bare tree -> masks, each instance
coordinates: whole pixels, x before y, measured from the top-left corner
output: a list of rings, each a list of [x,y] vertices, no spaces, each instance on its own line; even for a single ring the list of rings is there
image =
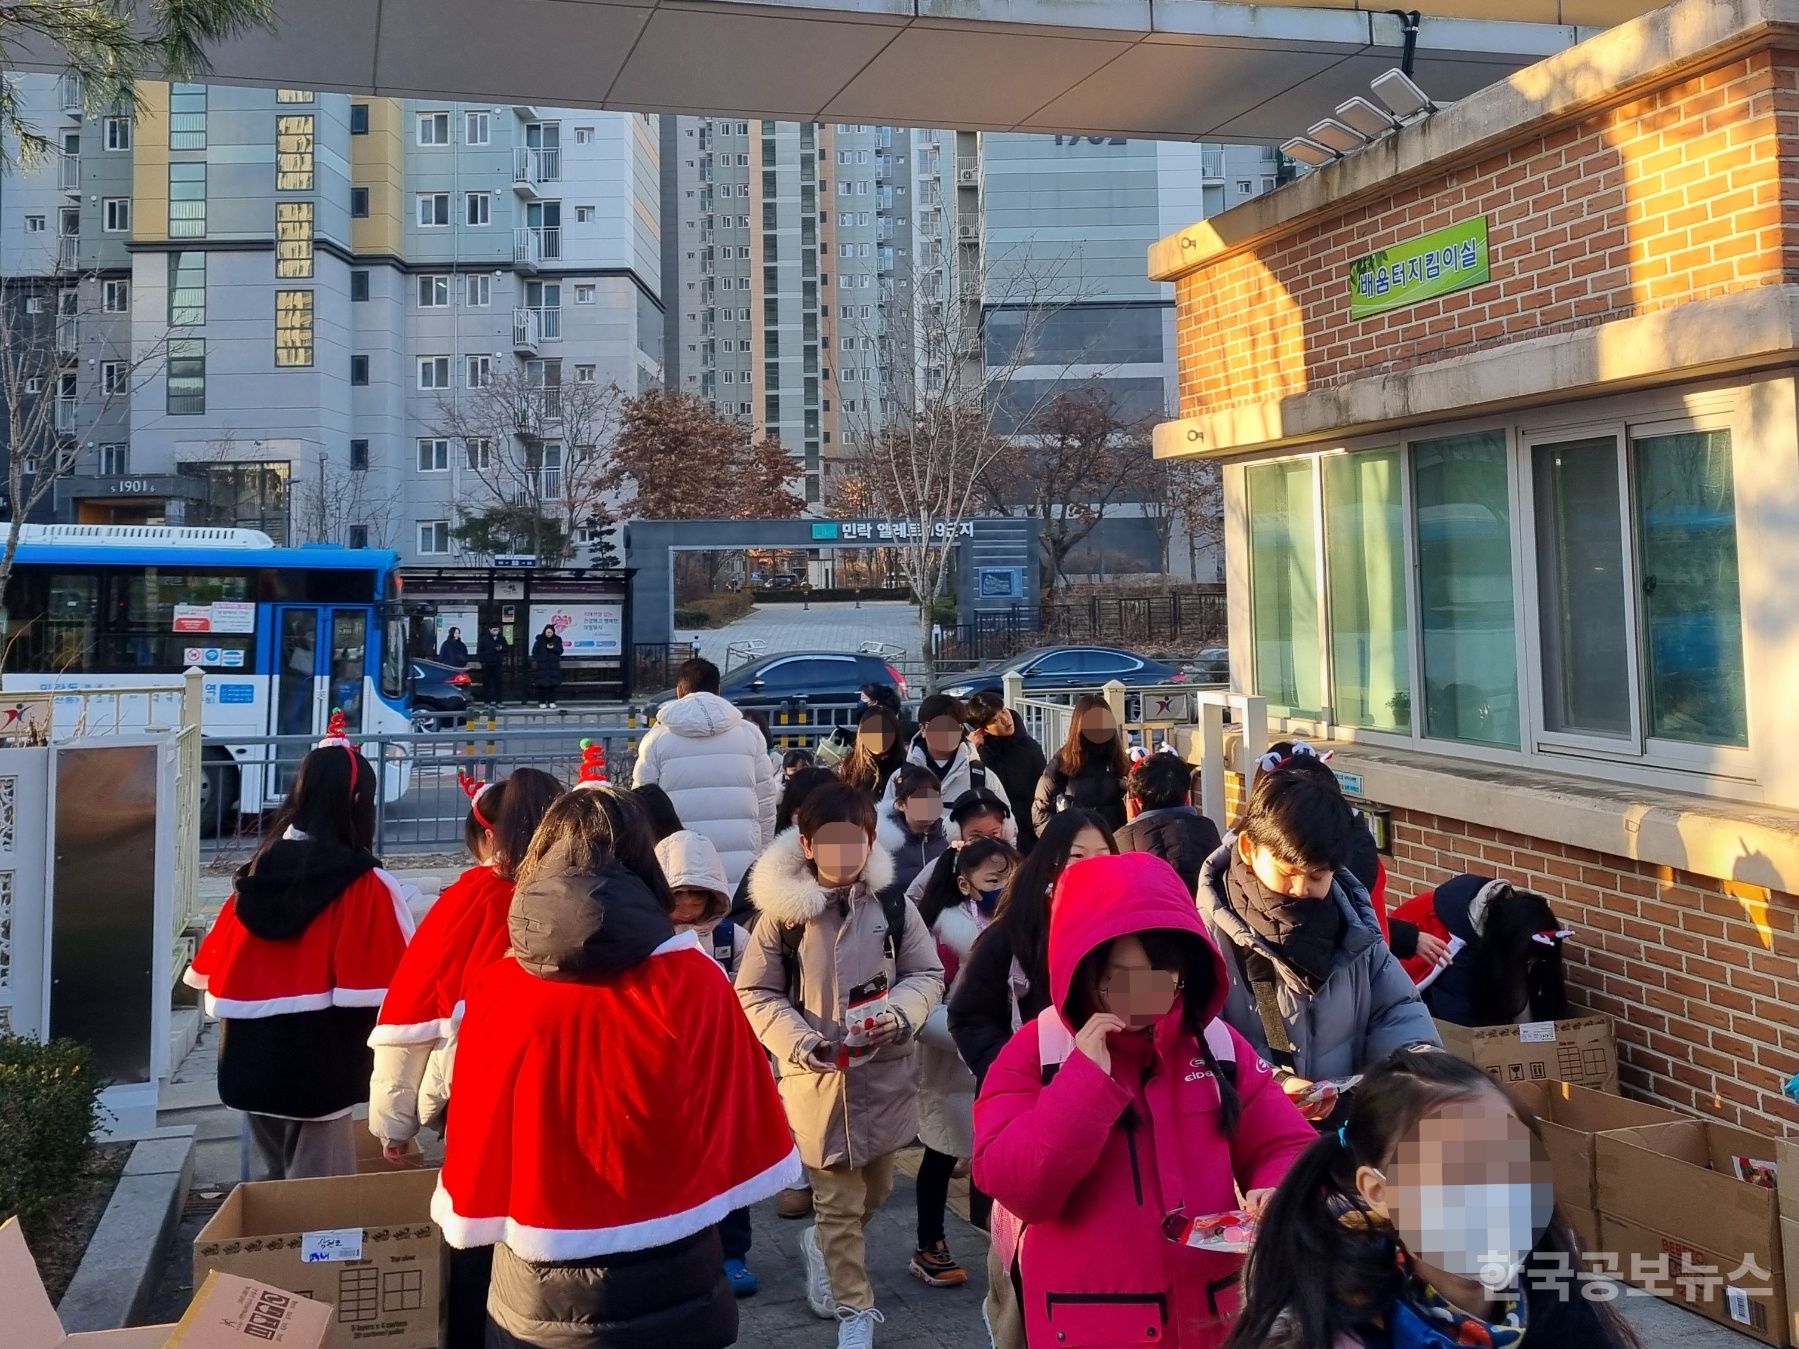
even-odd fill
[[[1224,495],[1220,466],[1210,461],[1187,458],[1161,459],[1145,456],[1136,461],[1130,487],[1158,541],[1164,573],[1170,570],[1170,548],[1176,527],[1188,535],[1195,557],[1200,550],[1222,551],[1224,530]]]
[[[433,430],[450,441],[450,452],[485,492],[481,508],[465,512],[471,518],[485,515],[529,531],[530,550],[542,557],[565,554],[583,530],[611,519],[609,486],[624,399],[616,384],[546,385],[527,368],[494,370],[482,387],[442,398]]]
[[[390,492],[371,490],[369,472],[350,469],[347,463],[334,463],[326,447],[318,446],[310,463],[295,466],[299,474],[290,491],[291,508],[296,532],[306,541],[350,546],[353,530],[362,530],[362,547],[390,548],[394,545],[399,518],[398,499]]]

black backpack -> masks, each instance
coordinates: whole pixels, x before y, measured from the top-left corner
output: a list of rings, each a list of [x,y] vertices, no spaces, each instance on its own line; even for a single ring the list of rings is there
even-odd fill
[[[904,893],[891,889],[880,893],[879,900],[886,923],[884,950],[887,961],[897,963],[897,953],[905,928],[907,904]],[[799,949],[806,925],[802,923],[783,923],[780,927],[781,958],[789,997],[797,1002],[800,970]]]

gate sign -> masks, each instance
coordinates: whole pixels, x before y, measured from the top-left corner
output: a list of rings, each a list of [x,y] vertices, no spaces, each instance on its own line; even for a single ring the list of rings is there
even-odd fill
[[[598,604],[569,604],[534,604],[530,606],[529,631],[522,639],[526,647],[548,625],[553,625],[563,640],[565,657],[622,656],[622,606],[616,603]]]
[[[1350,317],[1362,319],[1488,282],[1490,275],[1487,219],[1480,216],[1355,260],[1349,265]]]

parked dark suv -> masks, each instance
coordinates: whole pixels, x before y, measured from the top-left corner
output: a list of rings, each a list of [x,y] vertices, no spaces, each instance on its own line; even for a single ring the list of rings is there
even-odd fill
[[[880,655],[803,650],[767,655],[724,673],[720,695],[741,709],[767,712],[772,720],[781,712],[808,712],[810,722],[834,724],[852,720],[861,687],[867,683],[895,687],[903,706],[910,696],[904,675]],[[656,696],[652,701],[659,704],[673,698],[672,689]]]

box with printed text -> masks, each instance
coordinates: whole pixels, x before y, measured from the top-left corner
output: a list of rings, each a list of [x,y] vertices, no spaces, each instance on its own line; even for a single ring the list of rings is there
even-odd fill
[[[1610,1018],[1596,1015],[1581,1015],[1560,1020],[1471,1028],[1440,1020],[1435,1023],[1446,1050],[1475,1064],[1495,1079],[1511,1087],[1532,1082],[1567,1082],[1616,1095],[1619,1083],[1616,1044]]]

